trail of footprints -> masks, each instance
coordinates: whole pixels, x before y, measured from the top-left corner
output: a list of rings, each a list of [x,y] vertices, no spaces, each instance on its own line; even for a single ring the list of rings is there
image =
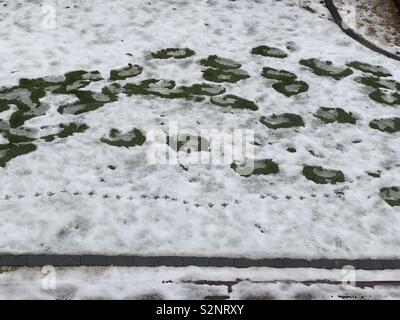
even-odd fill
[[[37,192],[33,194],[23,194],[19,193],[11,194],[7,194],[1,199],[6,201],[15,200],[20,200],[26,198],[50,198],[55,196],[66,195],[73,197],[81,197],[93,199],[100,198],[107,200],[126,200],[131,201],[141,199],[151,201],[157,201],[180,202],[186,206],[192,206],[198,208],[204,207],[215,208],[221,207],[223,208],[227,208],[231,206],[236,206],[241,204],[243,200],[236,199],[219,202],[208,199],[195,200],[191,201],[168,194],[153,194],[155,193],[148,194],[144,193],[140,195],[127,195],[104,193],[99,193],[95,191],[85,192],[76,191],[72,192],[64,189],[64,190],[44,192]],[[343,198],[343,191],[339,190],[335,190],[334,192],[327,193],[316,195],[318,194],[303,194],[305,193],[280,195],[270,192],[266,194],[259,194],[258,196],[261,200],[268,201],[275,201],[283,198],[286,200],[301,200],[321,198]]]
[[[185,86],[177,85],[174,80],[162,79],[148,79],[134,83],[128,83],[122,86],[118,81],[136,77],[144,71],[141,66],[132,64],[110,71],[108,82],[99,93],[83,89],[91,83],[105,80],[99,72],[80,70],[69,72],[61,76],[51,76],[34,79],[20,79],[18,86],[0,88],[0,113],[16,108],[7,121],[0,118],[0,133],[9,143],[0,144],[0,167],[4,167],[12,159],[36,150],[35,141],[40,139],[46,142],[62,139],[77,133],[81,133],[89,128],[83,123],[60,123],[56,133],[40,136],[38,132],[24,125],[27,120],[46,114],[49,106],[39,101],[48,93],[73,96],[77,101],[58,107],[58,113],[76,115],[96,110],[107,104],[118,100],[118,95],[149,95],[162,98],[177,99],[185,99],[196,103],[207,101],[219,107],[257,111],[258,107],[254,102],[232,94],[227,93],[223,83],[235,83],[251,77],[239,62],[214,55],[199,60],[205,82]],[[356,61],[350,62],[345,66],[338,66],[329,61],[323,61],[316,59],[302,59],[299,63],[317,76],[328,77],[338,81],[353,74],[356,69],[364,74],[354,80],[370,89],[369,97],[374,101],[394,107],[400,105],[400,83],[393,79],[391,73],[381,66],[375,66]],[[272,88],[286,97],[297,95],[309,91],[309,85],[287,70],[279,70],[268,66],[261,69],[261,76],[274,82]],[[126,133],[115,128],[102,138],[101,142],[117,147],[131,147],[143,145],[146,140],[145,136],[137,127]],[[303,171],[305,178],[319,184],[335,184],[344,182],[346,178],[342,171],[314,166],[304,166]],[[278,130],[305,126],[302,117],[296,114],[283,113],[259,117],[259,121],[269,129]],[[358,119],[351,113],[339,108],[320,107],[314,115],[324,123],[356,124]],[[253,162],[254,170],[249,174],[245,163],[232,163],[231,168],[242,176],[274,174],[279,173],[279,165],[270,159],[260,159]],[[194,56],[195,52],[188,48],[166,48],[150,54],[153,59],[185,59]],[[370,128],[391,134],[400,132],[400,117],[371,119]],[[250,55],[280,59],[285,59],[288,55],[284,50],[262,45],[250,50]],[[400,206],[400,187],[393,186],[380,189],[381,197],[391,206]],[[177,151],[203,150],[204,140],[201,136],[196,139],[185,137],[183,141],[179,141],[173,145],[178,146]],[[379,178],[380,174],[367,173],[371,176]],[[295,148],[288,148],[288,152],[296,152]]]

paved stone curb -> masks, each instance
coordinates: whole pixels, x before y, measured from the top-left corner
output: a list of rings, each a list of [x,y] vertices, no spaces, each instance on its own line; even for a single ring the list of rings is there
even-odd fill
[[[369,49],[381,54],[387,57],[395,60],[400,61],[400,56],[380,48],[351,29],[344,27],[343,20],[332,0],[324,0],[325,4],[327,8],[331,14],[335,22],[342,30],[346,34],[350,37]]]
[[[389,260],[371,259],[348,260],[344,259],[320,259],[316,260],[298,259],[260,259],[256,260],[243,258],[215,257],[166,256],[154,256],[154,257],[119,255],[114,256],[100,255],[18,255],[4,254],[0,256],[0,266],[19,267],[41,267],[47,265],[51,265],[61,267],[84,266],[117,266],[140,267],[156,267],[160,266],[183,267],[189,266],[206,267],[230,267],[239,268],[260,267],[283,268],[305,268],[328,269],[341,269],[345,266],[352,266],[356,269],[369,270],[400,269],[400,259]]]

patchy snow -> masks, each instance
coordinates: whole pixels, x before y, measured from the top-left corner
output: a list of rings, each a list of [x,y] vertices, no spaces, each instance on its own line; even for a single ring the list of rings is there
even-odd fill
[[[400,36],[398,31],[400,27],[400,9],[396,4],[396,0],[334,0],[334,3],[337,7],[339,12],[344,20],[352,29],[378,46],[398,55],[400,55]]]
[[[9,87],[17,84],[19,79],[62,75],[75,70],[98,70],[106,80],[111,70],[122,68],[130,63],[144,67],[138,77],[117,81],[122,85],[151,78],[174,80],[178,86],[204,82],[200,60],[214,54],[238,62],[251,77],[235,83],[222,83],[227,92],[255,102],[259,110],[224,108],[205,100],[167,99],[155,96],[119,94],[116,101],[80,115],[58,113],[58,107],[77,100],[71,95],[48,94],[39,100],[50,107],[45,114],[26,121],[24,125],[42,134],[53,133],[60,123],[82,123],[89,127],[86,131],[49,142],[36,140],[37,150],[11,160],[4,168],[0,167],[0,251],[18,253],[83,253],[160,255],[243,256],[253,258],[273,257],[332,258],[399,258],[400,234],[400,208],[388,205],[380,195],[380,188],[400,185],[400,150],[398,146],[399,132],[391,134],[369,128],[369,122],[377,118],[400,117],[400,109],[375,102],[369,98],[370,89],[353,80],[363,74],[359,70],[341,80],[318,76],[310,69],[299,64],[300,59],[330,60],[340,67],[355,60],[384,67],[392,73],[394,79],[400,80],[399,63],[370,51],[344,35],[335,24],[289,1],[163,1],[76,1],[53,1],[56,14],[56,30],[43,28],[41,1],[19,2],[2,0],[0,28],[0,86]],[[239,176],[229,165],[209,166],[150,165],[145,158],[150,143],[130,148],[110,146],[99,141],[114,128],[124,133],[138,127],[145,135],[154,129],[167,130],[170,122],[176,122],[181,129],[213,129],[230,132],[235,129],[254,129],[256,142],[256,159],[274,159],[281,171],[274,175]],[[260,76],[266,66],[293,72],[310,86],[307,92],[288,97],[271,88],[275,82]],[[336,184],[318,184],[306,179],[302,173],[304,164],[343,171],[345,182]],[[304,127],[273,130],[260,123],[260,117],[285,113],[299,114],[305,122]],[[321,107],[342,108],[358,117],[358,124],[324,123],[312,115]],[[182,59],[153,59],[149,53],[173,47],[194,49],[195,55]],[[280,59],[250,54],[251,49],[262,44],[286,51],[289,57]],[[101,79],[82,89],[99,92],[109,82]],[[380,178],[372,177],[366,173],[381,171]],[[287,148],[295,148],[297,152],[288,152]]]
[[[212,297],[218,297],[232,300],[243,299],[385,299],[400,299],[400,286],[389,282],[398,280],[400,275],[398,271],[358,271],[354,274],[350,269],[344,272],[340,270],[292,269],[250,268],[245,269],[223,268],[170,268],[166,267],[152,268],[94,267],[66,268],[57,268],[46,267],[38,268],[4,269],[0,271],[0,299],[56,299],[60,300],[83,299],[150,299],[154,300],[163,299],[206,299]],[[376,284],[363,287],[356,285],[366,281],[374,281]]]

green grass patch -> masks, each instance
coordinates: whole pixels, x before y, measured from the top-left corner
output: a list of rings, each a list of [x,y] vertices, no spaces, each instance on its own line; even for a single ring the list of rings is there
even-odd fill
[[[365,73],[369,73],[375,75],[373,76],[382,77],[389,77],[393,75],[385,68],[381,66],[373,65],[367,63],[363,63],[358,61],[354,61],[346,64],[347,66],[361,71]]]
[[[297,79],[297,75],[288,71],[284,70],[279,70],[272,68],[268,67],[264,67],[262,70],[261,75],[266,78],[269,79],[281,81],[285,82],[289,82],[293,81]]]
[[[278,48],[266,46],[267,45],[262,45],[256,47],[251,50],[251,54],[255,55],[259,55],[267,57],[278,58],[285,58],[289,55],[282,50]]]
[[[20,127],[18,128],[12,128],[9,130],[3,132],[3,134],[8,141],[12,144],[24,143],[31,142],[35,140],[36,140],[37,131],[27,128]]]
[[[369,171],[366,173],[370,176],[374,178],[379,178],[381,177],[381,173],[380,171],[376,172],[373,172]]]
[[[277,91],[284,95],[288,97],[300,94],[301,93],[306,92],[309,90],[309,86],[306,82],[302,81],[298,81],[292,80],[294,81],[280,82],[274,83],[272,87]]]
[[[227,94],[227,95],[212,97],[210,101],[214,104],[223,107],[230,107],[236,109],[248,109],[253,111],[257,111],[258,110],[258,106],[252,101],[231,94]]]
[[[317,59],[300,59],[300,64],[309,68],[312,69],[313,73],[319,76],[323,76],[330,77],[336,80],[340,80],[354,73],[350,68],[348,68],[334,65],[331,61],[324,61]]]
[[[279,165],[271,159],[264,159],[258,160],[248,159],[242,163],[235,163],[237,162],[231,164],[231,168],[237,173],[245,177],[249,177],[253,175],[266,175],[275,174],[279,173]]]
[[[224,70],[229,69],[239,69],[241,66],[241,64],[233,60],[217,56],[218,55],[211,55],[205,59],[201,59],[200,62],[201,65],[215,69],[220,69]]]
[[[197,102],[203,101],[205,98],[197,96],[191,94],[186,87],[182,87],[176,86],[176,82],[172,80],[152,79],[146,79],[136,84],[132,83],[126,84],[124,87],[124,91],[128,96],[135,95],[151,95],[160,97],[164,98],[175,99],[179,98],[181,99],[185,99]]]
[[[384,79],[371,76],[366,76],[362,77],[359,77],[354,80],[362,84],[376,89],[380,89],[382,88],[391,90],[395,91],[400,90],[400,83],[392,79]]]
[[[76,90],[81,89],[87,86],[92,82],[103,80],[103,79],[99,71],[93,71],[78,70],[70,72],[64,74],[65,80],[60,84],[54,87],[51,91],[57,94],[69,94],[76,91]]]
[[[250,76],[245,70],[239,69],[218,69],[208,68],[204,70],[203,71],[203,77],[205,80],[217,83],[225,83],[223,82],[231,83],[235,83],[241,80],[242,80],[246,79],[251,77]]]
[[[187,58],[194,55],[195,53],[194,51],[188,48],[166,48],[153,53],[151,53],[151,56],[156,59],[167,59],[171,58],[178,59],[182,59]]]
[[[5,167],[8,162],[13,159],[23,155],[27,154],[36,150],[37,148],[35,144],[27,143],[29,144],[14,144],[0,145],[0,167]]]
[[[380,189],[380,194],[384,201],[393,207],[398,206],[400,206],[400,187],[396,186],[391,186],[393,187],[387,187]]]
[[[129,63],[128,65],[119,69],[115,69],[110,71],[110,75],[109,79],[113,81],[118,80],[124,80],[128,78],[135,77],[141,74],[143,70],[142,66],[137,65],[133,65]]]
[[[190,95],[199,95],[210,96],[214,96],[222,94],[226,92],[226,89],[222,86],[217,84],[211,83],[212,84],[206,83],[201,83],[199,84],[192,84],[191,86],[185,87],[183,85],[182,89],[188,93]]]
[[[313,115],[318,118],[323,122],[328,124],[329,123],[335,123],[333,122],[343,123],[356,124],[357,120],[357,119],[351,112],[347,112],[341,108],[328,108],[322,107],[318,109],[318,111]]]
[[[260,118],[260,122],[264,125],[271,129],[276,129],[297,127],[301,127],[305,126],[304,122],[301,116],[297,115],[298,114],[287,113],[284,113],[280,114],[274,114],[270,116],[266,117],[264,116]]]
[[[339,170],[326,169],[319,166],[304,166],[303,170],[303,174],[307,179],[312,181],[316,183],[317,184],[332,184],[341,183],[345,181],[345,177],[343,173]]]
[[[50,142],[56,139],[57,138],[66,138],[70,136],[74,135],[74,133],[82,133],[86,131],[89,127],[85,124],[80,124],[71,123],[67,124],[60,124],[59,127],[61,129],[58,133],[49,135],[42,137],[46,142]]]
[[[15,105],[18,109],[10,116],[9,123],[12,128],[16,128],[23,125],[26,121],[37,116],[45,114],[48,109],[48,106],[40,103],[39,99],[45,96],[45,91],[40,88],[31,88],[31,89],[16,87],[4,88],[0,93],[0,105],[7,105],[6,109],[8,109],[9,105]]]
[[[369,126],[372,128],[383,132],[392,133],[400,132],[400,118],[392,117],[394,118],[389,118],[375,119],[370,122]]]
[[[101,107],[107,103],[114,101],[110,96],[100,93],[89,91],[85,91],[77,90],[72,93],[79,99],[76,102],[58,107],[58,112],[62,114],[71,114],[76,115],[95,110]]]
[[[369,97],[373,100],[379,103],[385,104],[391,106],[393,106],[400,105],[400,93],[391,90],[383,89],[377,89],[369,94]]]
[[[126,148],[143,145],[146,140],[146,138],[140,130],[136,128],[134,128],[134,129],[128,132],[124,133],[121,132],[117,129],[111,129],[107,137],[104,137],[100,139],[100,141],[109,145],[119,147],[126,147]]]

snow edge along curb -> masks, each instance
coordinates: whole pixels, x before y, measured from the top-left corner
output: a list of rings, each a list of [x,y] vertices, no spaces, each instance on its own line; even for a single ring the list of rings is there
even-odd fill
[[[373,43],[368,40],[364,38],[353,30],[344,26],[343,20],[337,8],[334,4],[332,0],[324,0],[326,6],[333,18],[335,22],[340,28],[343,32],[353,39],[369,49],[373,51],[395,60],[400,61],[400,56],[380,48]]]
[[[400,259],[359,259],[355,260],[341,259],[317,259],[313,260],[301,259],[253,259],[239,258],[217,257],[164,256],[158,256],[102,255],[34,255],[30,254],[26,255],[20,255],[4,254],[0,256],[0,267],[42,267],[48,265],[59,267],[78,267],[82,266],[97,267],[119,266],[130,267],[159,267],[163,266],[176,267],[187,267],[191,266],[200,267],[225,267],[242,268],[259,267],[282,268],[304,268],[327,269],[341,269],[346,266],[350,266],[360,270],[393,270],[400,269]]]

